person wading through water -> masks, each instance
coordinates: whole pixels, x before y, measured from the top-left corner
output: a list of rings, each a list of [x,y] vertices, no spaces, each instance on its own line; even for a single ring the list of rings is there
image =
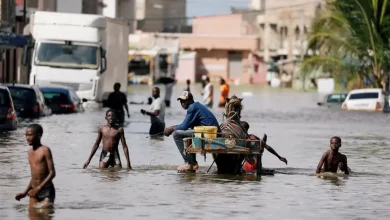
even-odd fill
[[[228,98],[230,88],[229,87],[229,86],[223,78],[221,78],[220,81],[220,90],[221,94],[219,102],[219,105],[217,106],[224,108],[226,103],[226,98]]]
[[[206,85],[202,94],[203,95],[204,105],[207,107],[212,108],[213,104],[213,86],[211,82],[209,77],[207,77],[205,81],[206,81]]]
[[[129,109],[128,110],[127,99],[126,94],[125,94],[122,92],[120,92],[121,84],[119,83],[115,83],[114,86],[114,92],[110,93],[107,100],[107,104],[109,108],[115,111],[115,116],[116,114],[119,123],[123,123],[124,121],[124,113],[123,106],[126,110],[128,118],[130,118]]]
[[[190,162],[192,162],[193,170],[197,170],[199,166],[196,160],[196,155],[192,154],[188,155],[184,153],[184,145],[183,138],[192,137],[194,132],[193,128],[196,126],[213,126],[218,127],[218,133],[220,133],[219,125],[217,120],[213,114],[203,105],[198,102],[194,102],[193,95],[187,91],[183,91],[177,100],[179,100],[183,109],[187,110],[186,116],[183,122],[179,125],[169,127],[165,129],[164,134],[166,136],[170,136],[173,132],[173,138],[185,163],[185,164],[177,168],[179,172],[189,171],[191,168]]]
[[[152,95],[154,99],[154,100],[151,105],[150,110],[151,108],[151,112],[149,112],[143,109],[141,109],[141,114],[150,116],[151,120],[151,125],[149,133],[150,135],[163,134],[165,127],[164,116],[165,118],[165,104],[161,98],[160,97],[160,90],[158,87],[154,87],[152,91]]]

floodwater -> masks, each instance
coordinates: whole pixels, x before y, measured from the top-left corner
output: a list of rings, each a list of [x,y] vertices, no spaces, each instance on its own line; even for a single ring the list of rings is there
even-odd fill
[[[171,137],[155,139],[148,137],[149,119],[138,111],[149,106],[131,105],[131,117],[125,127],[125,134],[129,148],[133,171],[98,170],[98,162],[101,147],[86,170],[82,169],[94,143],[98,126],[104,123],[104,110],[88,110],[84,113],[71,115],[55,115],[34,121],[43,125],[44,133],[42,142],[52,149],[57,175],[54,181],[57,192],[54,210],[49,213],[43,212],[29,213],[27,208],[28,198],[19,202],[13,199],[15,194],[24,190],[30,178],[24,130],[31,121],[23,121],[20,130],[0,135],[0,219],[151,219],[271,219],[390,219],[390,156],[389,115],[381,113],[353,112],[345,112],[335,109],[327,109],[316,106],[317,97],[316,93],[303,93],[288,91],[261,90],[254,87],[246,88],[231,87],[231,93],[242,97],[242,92],[252,92],[253,96],[244,97],[243,119],[250,123],[250,132],[262,137],[265,131],[268,136],[268,143],[275,148],[278,153],[288,159],[287,166],[268,152],[264,152],[263,165],[267,168],[273,168],[277,173],[273,176],[265,176],[255,180],[243,177],[219,176],[213,173],[205,174],[212,161],[212,156],[207,157],[206,163],[199,155],[200,174],[177,174],[175,168],[183,162]],[[329,149],[329,139],[336,135],[342,138],[341,152],[347,155],[349,165],[353,172],[348,178],[319,178],[314,175],[315,169],[322,154]],[[179,124],[184,118],[185,114],[173,97],[173,108],[167,109],[166,118],[167,125]],[[136,101],[146,100],[152,88],[145,86],[137,86],[129,89],[129,100]],[[216,108],[212,109],[220,122],[222,119],[222,110]],[[199,91],[194,91],[195,98],[200,99]],[[176,96],[181,91],[178,85],[175,89]],[[120,146],[121,160],[125,160]]]

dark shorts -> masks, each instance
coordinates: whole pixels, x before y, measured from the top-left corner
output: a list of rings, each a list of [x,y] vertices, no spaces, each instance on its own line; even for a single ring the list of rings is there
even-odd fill
[[[164,100],[165,102],[166,107],[170,107],[170,103],[172,103],[168,100]]]
[[[151,135],[159,134],[160,133],[162,134],[164,131],[165,127],[165,123],[155,122],[153,124],[152,122],[149,133]]]
[[[46,185],[39,191],[40,192],[36,194],[35,198],[40,202],[44,200],[45,198],[49,198],[50,202],[54,202],[55,198],[55,194],[56,194],[54,185],[51,183],[50,183]]]
[[[100,157],[100,162],[104,162],[105,163],[109,166],[114,166],[118,165],[121,166],[120,155],[119,157],[119,152],[111,152],[102,150]]]
[[[123,123],[125,118],[125,114],[123,110],[115,110],[115,114],[117,118],[118,122],[119,123]]]

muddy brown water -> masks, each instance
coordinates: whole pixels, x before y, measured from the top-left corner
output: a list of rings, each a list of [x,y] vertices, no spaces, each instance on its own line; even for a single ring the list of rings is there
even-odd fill
[[[213,173],[206,174],[206,170],[213,160],[210,155],[204,163],[203,157],[198,156],[201,168],[198,174],[176,174],[175,167],[183,163],[172,138],[148,138],[149,119],[139,113],[140,109],[149,106],[131,105],[131,118],[126,122],[125,132],[134,171],[98,170],[99,149],[88,168],[82,169],[94,143],[98,126],[104,123],[104,109],[96,110],[90,109],[81,114],[67,115],[56,115],[32,121],[22,121],[19,129],[14,132],[0,134],[0,219],[113,219],[227,219],[374,219],[390,219],[390,160],[389,115],[381,113],[352,112],[316,107],[317,95],[314,93],[303,93],[288,91],[261,90],[254,87],[244,88],[232,88],[232,92],[241,97],[242,91],[250,91],[254,95],[250,97],[244,97],[244,107],[242,119],[250,122],[250,132],[260,136],[265,132],[268,136],[268,143],[276,149],[279,154],[287,158],[289,163],[285,165],[267,151],[263,155],[263,166],[277,170],[276,174],[255,179],[232,176],[220,176]],[[54,211],[46,212],[29,213],[27,209],[28,198],[19,202],[14,200],[14,195],[24,190],[30,178],[30,172],[27,160],[27,146],[24,135],[25,127],[32,122],[41,123],[44,129],[43,142],[52,149],[57,175],[54,181],[57,192]],[[329,147],[329,139],[336,135],[342,138],[341,152],[347,155],[349,165],[353,172],[351,176],[325,179],[314,176],[316,166],[321,156]],[[173,107],[166,111],[166,119],[167,125],[179,124],[186,115],[173,96]],[[137,86],[129,88],[129,100],[137,101],[146,100],[150,93],[151,88],[146,86]],[[213,111],[220,122],[222,119],[222,110],[215,107]],[[199,91],[194,88],[195,99],[200,99]],[[174,95],[180,93],[181,87],[177,85]],[[125,160],[120,146],[121,160]]]

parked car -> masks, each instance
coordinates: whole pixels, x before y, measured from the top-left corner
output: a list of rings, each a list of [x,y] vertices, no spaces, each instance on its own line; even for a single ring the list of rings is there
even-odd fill
[[[10,92],[6,86],[0,86],[0,131],[9,131],[16,130],[18,125],[18,121],[12,98]]]
[[[340,107],[345,100],[348,94],[346,93],[331,93],[333,94],[329,94],[324,97],[324,101],[323,102],[319,102],[316,104],[320,106],[331,107]]]
[[[46,85],[46,86],[39,87],[43,94],[45,100],[47,104],[51,109],[53,113],[57,114],[66,113],[71,113],[82,112],[85,110],[84,109],[82,105],[83,101],[87,101],[85,100],[81,100],[73,89],[65,86],[57,85]]]
[[[46,106],[44,98],[42,93],[39,88],[35,85],[17,84],[6,84],[11,94],[14,104],[16,112],[18,117],[25,118],[34,118],[38,117],[51,115],[51,110]]]
[[[358,89],[350,91],[348,95],[342,105],[342,109],[345,110],[352,110],[373,111],[382,111],[384,106],[384,100],[385,96],[381,88],[374,88],[372,89]]]

